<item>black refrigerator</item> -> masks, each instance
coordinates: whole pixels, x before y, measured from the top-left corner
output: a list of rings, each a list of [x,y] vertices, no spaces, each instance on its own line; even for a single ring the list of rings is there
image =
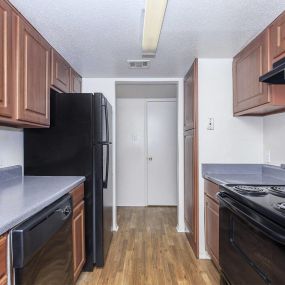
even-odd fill
[[[112,178],[112,107],[104,96],[100,93],[92,94],[64,94],[51,90],[50,101],[50,113],[51,119],[50,128],[46,129],[24,129],[24,169],[25,175],[63,176],[85,176],[85,220],[86,258],[85,271],[92,271],[94,266],[102,267],[106,258],[112,237],[112,209],[113,201]]]

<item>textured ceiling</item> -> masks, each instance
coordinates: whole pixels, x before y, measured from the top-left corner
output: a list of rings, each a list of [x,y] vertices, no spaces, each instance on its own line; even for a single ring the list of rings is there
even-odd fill
[[[176,98],[177,96],[177,84],[171,83],[151,83],[146,84],[142,83],[122,83],[120,84],[116,84],[116,94],[117,98],[129,98],[133,99],[140,98],[147,98],[151,99],[160,98]]]
[[[128,69],[126,59],[141,59],[142,13],[144,6],[144,0],[24,0],[10,0],[15,6],[48,40],[75,68],[84,77],[179,77],[184,75],[195,57],[232,57],[251,39],[263,29],[285,9],[285,0],[169,0],[156,58],[152,60],[150,70],[136,70]]]

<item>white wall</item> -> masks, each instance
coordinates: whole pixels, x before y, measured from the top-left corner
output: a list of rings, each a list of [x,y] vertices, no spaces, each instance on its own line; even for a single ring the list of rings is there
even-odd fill
[[[117,153],[117,206],[145,206],[146,197],[145,196],[145,99],[117,99],[117,147],[116,145]]]
[[[12,128],[4,127],[0,127],[0,167],[5,167],[15,165],[23,165],[23,130],[21,129]]]
[[[277,114],[264,117],[264,162],[276,165],[285,164],[285,113],[280,113],[282,114]]]
[[[262,117],[233,117],[232,73],[232,59],[199,59],[198,64],[198,94],[199,116],[198,121],[199,131],[199,166],[200,164],[199,192],[200,202],[199,200],[200,242],[200,257],[205,257],[204,222],[204,182],[201,173],[201,163],[263,163],[263,121]],[[207,124],[210,117],[215,119],[215,129],[211,131],[207,130]]]
[[[107,98],[112,105],[114,114],[113,117],[113,126],[116,126],[116,107],[115,103],[116,91],[116,82],[173,82],[178,83],[178,95],[177,99],[178,105],[178,202],[179,200],[178,209],[178,220],[177,231],[184,231],[185,227],[184,220],[184,148],[183,125],[183,121],[184,117],[183,112],[184,108],[183,93],[183,78],[83,78],[83,92],[102,92]],[[113,155],[113,172],[114,204],[116,205],[117,201],[116,194],[116,150],[114,150]],[[116,207],[114,206],[113,212],[113,226],[114,230],[117,229],[117,220]],[[113,140],[115,146],[116,144],[115,140],[116,136],[116,131],[114,127]]]

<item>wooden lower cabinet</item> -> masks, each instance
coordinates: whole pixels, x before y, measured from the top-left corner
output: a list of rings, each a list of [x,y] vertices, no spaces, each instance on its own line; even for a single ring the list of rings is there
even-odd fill
[[[220,270],[219,261],[219,204],[215,194],[219,192],[219,186],[209,181],[205,180],[205,231],[206,249],[216,267]]]
[[[2,235],[4,236],[0,236],[0,285],[6,285],[7,283],[7,235]]]
[[[197,155],[195,129],[184,132],[184,150],[185,148],[184,156],[184,197],[184,217],[186,226],[188,230],[186,235],[193,250],[196,256],[198,257],[198,191],[197,180],[196,153]]]
[[[74,283],[77,280],[80,274],[85,263],[86,258],[85,251],[85,216],[84,199],[83,201],[84,195],[84,188],[83,183],[77,187],[71,192],[73,203],[73,222],[72,226],[73,238],[73,248],[74,270]]]

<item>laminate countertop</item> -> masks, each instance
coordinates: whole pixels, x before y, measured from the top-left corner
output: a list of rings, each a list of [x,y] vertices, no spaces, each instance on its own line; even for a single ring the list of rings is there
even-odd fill
[[[219,185],[236,184],[242,184],[265,185],[285,185],[285,169],[277,166],[260,164],[202,164],[202,174],[204,178],[213,182]]]
[[[0,169],[0,235],[8,231],[14,227],[32,216],[60,198],[71,191],[71,190],[85,181],[85,177],[81,176],[22,176],[22,166],[14,166],[12,167],[4,168]]]

